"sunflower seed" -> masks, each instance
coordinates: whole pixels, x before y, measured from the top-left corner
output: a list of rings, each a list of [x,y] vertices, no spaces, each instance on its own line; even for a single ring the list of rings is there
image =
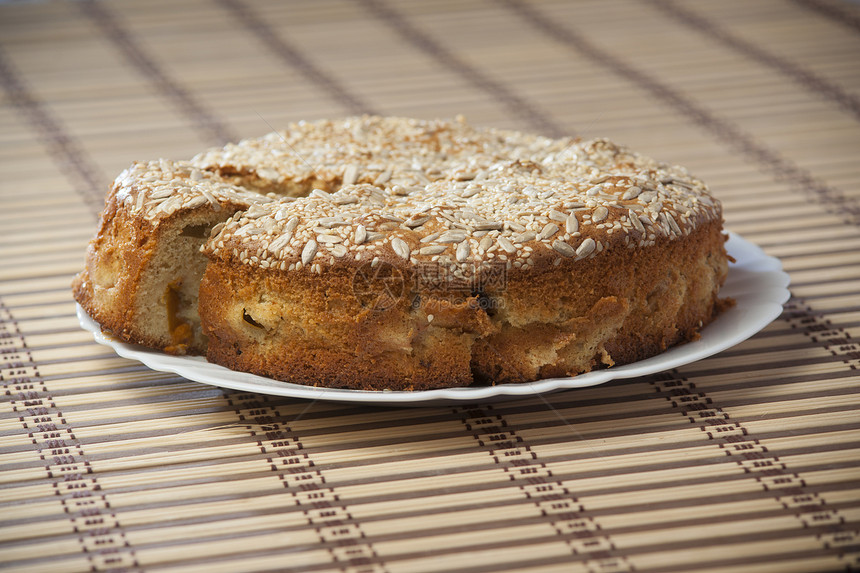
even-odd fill
[[[163,199],[168,197],[172,195],[175,191],[175,189],[171,187],[164,187],[149,194],[149,199]]]
[[[665,215],[669,225],[675,234],[679,235],[683,234],[678,224],[674,218],[668,211]]]
[[[422,247],[419,250],[419,254],[424,255],[433,255],[440,254],[445,251],[448,247],[445,245],[432,245],[428,246]]]
[[[256,170],[257,175],[264,179],[268,180],[273,181],[279,180],[280,176],[277,170],[270,168],[263,167]]]
[[[631,211],[628,216],[629,219],[634,228],[636,228],[640,233],[644,233],[645,231],[644,227],[637,214]]]
[[[622,200],[629,200],[634,199],[639,196],[642,191],[641,187],[635,186],[631,186],[622,196]]]
[[[594,212],[591,219],[593,223],[597,223],[602,221],[606,219],[609,213],[608,210],[605,206],[599,206]]]
[[[194,197],[188,202],[184,206],[184,208],[189,209],[194,209],[208,203],[207,202],[206,198],[200,195]]]
[[[457,229],[454,229],[443,232],[436,240],[440,243],[460,243],[465,239],[466,235],[464,231]]]
[[[517,250],[515,246],[505,237],[500,236],[498,239],[499,244],[503,250],[510,254],[515,253]]]
[[[552,248],[557,252],[562,255],[566,257],[573,257],[577,254],[576,250],[567,243],[563,241],[559,240],[555,240],[552,244]]]
[[[367,231],[363,224],[359,224],[355,230],[353,241],[355,245],[359,245],[365,242],[367,238]]]
[[[579,246],[576,250],[575,253],[577,257],[583,257],[587,256],[592,253],[596,249],[596,245],[595,241],[591,238],[586,238]]]
[[[296,228],[299,222],[298,217],[294,216],[288,220],[288,221],[285,225],[284,229],[286,233],[292,233]]]
[[[513,238],[513,243],[525,243],[534,240],[537,234],[531,231],[526,231],[517,236]]]
[[[394,251],[398,256],[404,259],[408,260],[410,256],[410,248],[407,243],[398,237],[393,237],[391,240],[391,244]]]
[[[420,238],[420,243],[428,243],[433,241],[437,239],[441,234],[441,232],[435,232],[431,234],[426,236],[421,239]]]
[[[549,214],[549,218],[557,222],[565,222],[568,216],[564,213],[554,209],[550,209]]]
[[[475,224],[475,229],[479,231],[498,230],[502,230],[504,226],[503,223],[495,221],[483,221]]]
[[[293,235],[287,234],[283,234],[270,243],[268,249],[270,253],[276,254],[280,252],[289,242]]]
[[[378,175],[375,179],[373,183],[375,185],[382,185],[389,181],[391,177],[392,173],[390,170],[385,170]]]
[[[211,193],[204,189],[201,189],[201,193],[214,208],[217,212],[221,210],[221,206],[220,204]]]
[[[346,186],[353,185],[358,179],[359,172],[358,170],[358,166],[354,164],[350,164],[345,167],[343,177],[342,186]]]
[[[301,261],[304,266],[306,266],[312,261],[316,254],[318,247],[316,241],[310,240],[305,246],[301,254]]]
[[[470,253],[470,244],[468,240],[465,240],[457,246],[456,253],[456,258],[458,262],[464,262],[468,257]]]
[[[572,234],[578,231],[579,227],[579,223],[576,215],[572,213],[566,218],[565,223],[565,229],[568,234]]]
[[[541,240],[544,240],[549,238],[556,234],[559,230],[559,226],[553,223],[549,223],[544,226],[540,233],[538,238]]]
[[[404,225],[410,228],[414,228],[422,225],[427,222],[430,218],[429,216],[419,217],[420,218],[409,219],[405,221]]]

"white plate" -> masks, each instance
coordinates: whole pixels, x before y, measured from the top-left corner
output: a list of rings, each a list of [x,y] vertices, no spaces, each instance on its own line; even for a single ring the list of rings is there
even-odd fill
[[[595,371],[573,377],[546,379],[530,383],[443,389],[424,391],[368,391],[322,388],[293,384],[233,370],[210,363],[200,357],[175,356],[118,341],[102,331],[79,305],[77,313],[82,327],[93,334],[96,342],[109,346],[120,356],[139,361],[154,370],[174,373],[193,381],[236,390],[300,398],[378,404],[416,404],[469,402],[501,397],[525,397],[558,390],[594,386],[614,379],[638,377],[670,369],[702,359],[738,344],[757,333],[782,313],[782,305],[789,299],[789,276],[781,270],[779,259],[768,256],[758,247],[736,234],[731,234],[726,249],[737,262],[731,263],[727,280],[720,296],[733,297],[738,303],[702,330],[700,339],[674,347],[654,357],[631,364]]]

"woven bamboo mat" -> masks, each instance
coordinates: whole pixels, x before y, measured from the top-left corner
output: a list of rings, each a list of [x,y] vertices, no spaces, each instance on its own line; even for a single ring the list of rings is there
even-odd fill
[[[396,572],[445,571],[839,571],[860,569],[860,37],[860,7],[840,0],[664,0],[424,2],[381,0],[268,3],[255,0],[99,1],[0,4],[0,385],[0,569],[7,571],[294,571]],[[134,159],[188,157],[208,146],[265,133],[290,121],[368,112],[431,118],[463,114],[476,124],[613,139],[655,157],[684,165],[707,181],[724,204],[727,226],[781,259],[792,280],[792,297],[781,316],[756,337],[712,358],[664,373],[522,400],[419,408],[381,408],[230,392],[154,371],[113,354],[79,328],[69,290],[111,179]]]

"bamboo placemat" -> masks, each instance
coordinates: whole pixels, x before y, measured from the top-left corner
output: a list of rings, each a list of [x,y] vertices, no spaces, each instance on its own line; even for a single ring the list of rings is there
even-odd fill
[[[860,7],[840,0],[672,0],[421,2],[382,0],[270,3],[253,0],[112,1],[0,4],[0,194],[0,568],[6,571],[469,571],[837,571],[860,568],[860,143]],[[724,204],[727,226],[781,259],[792,280],[792,297],[781,317],[752,339],[709,359],[656,375],[516,401],[417,408],[379,408],[231,392],[155,372],[112,354],[79,328],[69,290],[111,179],[134,159],[185,158],[210,145],[260,135],[289,121],[367,112],[433,118],[463,114],[476,124],[613,139],[655,157],[684,165],[707,181]]]

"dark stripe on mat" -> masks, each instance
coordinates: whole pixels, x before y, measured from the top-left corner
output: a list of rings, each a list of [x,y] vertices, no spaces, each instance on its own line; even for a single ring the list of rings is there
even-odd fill
[[[359,97],[352,93],[335,78],[311,61],[295,46],[287,41],[282,35],[277,33],[268,23],[241,0],[217,0],[218,4],[232,13],[238,20],[251,34],[284,62],[299,72],[307,79],[320,88],[352,114],[376,114],[373,108]]]
[[[147,54],[144,50],[106,5],[98,0],[83,0],[77,3],[82,12],[90,18],[134,68],[150,81],[162,95],[166,97],[189,121],[206,143],[219,145],[239,138],[232,132],[229,127],[219,120],[187,90],[165,72],[153,57]]]
[[[779,56],[740,37],[717,25],[713,21],[690,10],[683,8],[672,0],[640,0],[711,39],[760,64],[776,71],[789,78],[799,85],[821,97],[833,101],[856,118],[860,120],[860,99],[829,80],[785,58]]]
[[[515,115],[525,121],[530,128],[545,136],[560,137],[571,134],[560,129],[557,122],[529,102],[486,74],[482,70],[471,65],[459,58],[442,44],[413,25],[401,14],[382,0],[360,0],[361,4],[372,14],[400,35],[403,40],[428,55],[471,84],[497,101]]]
[[[69,135],[60,123],[29,89],[2,51],[0,51],[0,82],[10,101],[18,108],[33,127],[60,171],[70,180],[73,188],[83,200],[95,216],[102,211],[104,204],[104,195],[107,189],[107,180],[80,144]]]

